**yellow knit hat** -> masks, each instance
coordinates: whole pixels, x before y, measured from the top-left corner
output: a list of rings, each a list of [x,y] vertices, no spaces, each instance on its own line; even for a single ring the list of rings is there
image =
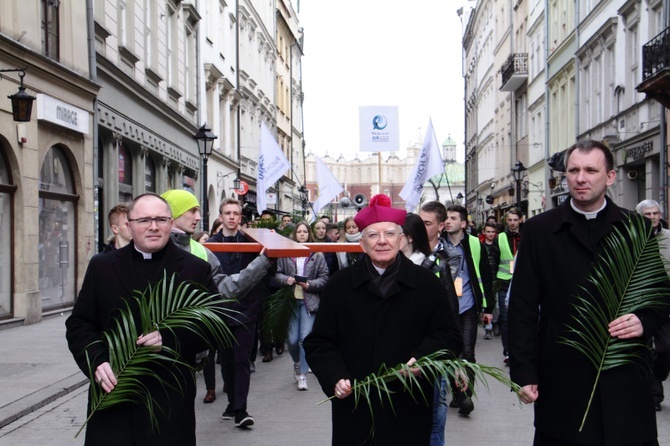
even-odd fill
[[[170,190],[163,193],[161,197],[167,201],[170,206],[172,214],[172,218],[176,219],[188,211],[196,207],[199,207],[199,203],[196,197],[192,193],[185,190]]]

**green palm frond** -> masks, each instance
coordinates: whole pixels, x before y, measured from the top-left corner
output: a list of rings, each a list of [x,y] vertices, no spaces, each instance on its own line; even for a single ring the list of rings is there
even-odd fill
[[[138,346],[136,342],[139,335],[157,330],[167,330],[173,333],[175,329],[186,329],[209,344],[230,346],[234,340],[224,320],[236,311],[223,308],[223,304],[230,300],[223,300],[196,284],[188,282],[176,283],[176,273],[169,278],[164,271],[163,279],[143,292],[136,290],[134,295],[125,302],[125,307],[119,311],[112,327],[103,333],[101,342],[108,347],[110,365],[117,379],[117,384],[111,393],[106,393],[95,381],[93,364],[87,354],[91,384],[90,414],[75,437],[81,432],[96,411],[129,402],[143,406],[147,411],[152,428],[158,429],[156,411],[165,409],[157,406],[145,383],[148,380],[159,383],[161,389],[183,392],[182,383],[187,379],[193,379],[193,366],[182,358],[178,344],[174,349],[162,345],[159,353],[150,347]],[[138,332],[135,314],[139,314],[142,333]],[[191,376],[184,376],[183,370],[188,370]]]
[[[296,310],[298,306],[291,286],[287,286],[280,289],[266,299],[263,305],[263,317],[261,325],[262,336],[266,339],[272,339],[273,335],[277,339],[286,339],[289,327],[296,317]]]
[[[489,387],[486,377],[490,377],[510,388],[515,392],[519,390],[519,386],[511,381],[506,373],[498,368],[456,359],[449,359],[454,355],[444,349],[418,359],[410,368],[405,362],[389,369],[384,363],[379,369],[377,373],[373,373],[360,380],[354,380],[351,387],[356,409],[363,400],[372,412],[372,399],[376,397],[382,404],[386,401],[393,411],[392,394],[399,392],[390,388],[389,384],[396,382],[402,391],[409,393],[416,402],[419,398],[428,403],[433,396],[425,394],[418,378],[409,369],[419,367],[424,378],[431,382],[435,382],[440,377],[444,377],[447,382],[473,375],[475,379],[467,384],[476,397],[475,384],[480,381],[488,391]],[[322,404],[334,398],[333,396],[317,404]]]
[[[587,357],[597,371],[592,391],[579,430],[583,429],[602,371],[628,364],[641,364],[637,361],[648,348],[640,339],[623,340],[610,336],[608,329],[609,323],[618,317],[645,309],[659,308],[666,305],[668,293],[667,281],[668,277],[659,254],[657,238],[651,236],[651,227],[647,226],[643,217],[636,214],[628,216],[629,220],[622,230],[616,228],[603,239],[603,251],[586,277],[588,287],[580,287],[573,306],[575,311],[566,329],[573,338],[563,337],[558,342],[575,348]]]

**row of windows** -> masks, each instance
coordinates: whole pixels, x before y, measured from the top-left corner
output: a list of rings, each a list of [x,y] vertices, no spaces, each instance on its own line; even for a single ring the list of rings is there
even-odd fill
[[[291,115],[290,110],[290,102],[291,98],[290,95],[289,86],[285,85],[283,77],[277,77],[276,83],[277,95],[277,106],[279,109],[285,116],[290,118]]]
[[[154,90],[159,86],[163,92],[167,91],[174,106],[182,111],[181,104],[197,104],[196,84],[197,80],[196,65],[196,35],[194,26],[197,19],[189,9],[193,7],[187,3],[156,0],[121,0],[114,2],[103,0],[95,0],[94,9],[96,22],[103,27],[112,27],[117,39],[109,39],[105,36],[99,36],[99,51],[128,74],[141,82],[146,77],[146,87],[159,96],[166,97]],[[118,51],[119,60],[115,60]]]

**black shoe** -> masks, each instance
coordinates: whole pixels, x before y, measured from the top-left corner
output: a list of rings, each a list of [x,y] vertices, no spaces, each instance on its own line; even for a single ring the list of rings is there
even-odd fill
[[[256,371],[255,362],[251,361],[250,362],[250,373],[254,373]]]
[[[227,407],[225,411],[223,412],[222,417],[223,420],[230,420],[236,417],[233,411],[230,407]]]
[[[273,360],[273,356],[271,351],[269,351],[265,353],[263,358],[262,361],[264,363],[270,362]]]
[[[456,408],[460,407],[461,405],[467,397],[465,394],[461,393],[457,393],[453,395],[453,398],[449,405],[449,407]]]
[[[655,407],[655,411],[659,412],[662,411],[662,408],[660,403],[656,403],[654,407]]]
[[[284,351],[285,347],[283,344],[279,346],[277,346],[275,350],[277,355],[282,355]]]
[[[466,397],[460,404],[458,413],[461,415],[465,415],[466,416],[470,414],[474,409],[474,405],[471,397]]]
[[[235,426],[241,428],[246,428],[251,426],[254,425],[254,419],[245,411],[240,411],[236,413],[235,418]]]

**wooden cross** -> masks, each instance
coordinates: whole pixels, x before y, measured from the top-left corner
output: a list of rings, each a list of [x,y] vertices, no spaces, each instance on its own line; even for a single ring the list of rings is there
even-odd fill
[[[298,243],[266,228],[249,228],[241,230],[245,235],[254,241],[254,243],[206,243],[203,244],[213,252],[260,252],[265,246],[267,256],[276,258],[281,257],[308,257],[311,252],[348,252],[359,253],[363,251],[358,243]]]

